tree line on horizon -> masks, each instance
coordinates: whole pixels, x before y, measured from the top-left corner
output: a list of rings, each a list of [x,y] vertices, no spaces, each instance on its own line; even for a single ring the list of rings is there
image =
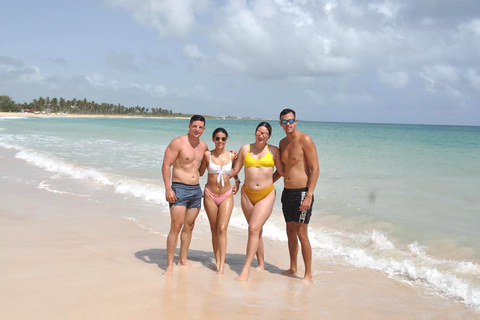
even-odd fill
[[[149,108],[137,106],[133,107],[126,107],[120,104],[103,103],[99,103],[85,99],[81,100],[74,99],[68,100],[64,98],[60,98],[40,97],[29,103],[16,103],[9,95],[0,95],[0,111],[4,112],[53,113],[99,115],[131,115],[154,116],[186,116],[185,114],[179,113],[175,113],[170,110],[159,108]]]

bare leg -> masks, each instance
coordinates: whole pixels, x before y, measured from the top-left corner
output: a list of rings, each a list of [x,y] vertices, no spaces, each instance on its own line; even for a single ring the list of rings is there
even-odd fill
[[[308,224],[296,223],[298,236],[300,240],[303,259],[305,264],[305,274],[302,282],[308,283],[313,283],[312,272],[312,250],[310,242],[308,236]]]
[[[297,223],[295,222],[288,222],[286,226],[286,229],[288,241],[288,245],[290,260],[290,268],[284,272],[282,273],[285,275],[296,275],[297,269],[298,244],[297,233]]]
[[[240,275],[237,279],[239,281],[247,281],[249,276],[251,265],[256,253],[257,253],[260,241],[261,230],[263,226],[269,217],[272,211],[275,197],[275,192],[273,191],[266,197],[257,203],[256,203],[251,212],[248,212],[249,218],[249,231],[247,244],[247,248],[246,261],[244,266]],[[244,201],[244,197],[246,197],[242,192],[242,204]]]
[[[212,237],[212,243],[213,251],[215,258],[215,263],[217,272],[219,270],[219,266],[220,260],[218,244],[218,236],[217,229],[219,209],[212,199],[208,195],[204,195],[204,205],[207,216],[209,221]]]
[[[177,244],[178,236],[182,228],[185,218],[186,208],[182,206],[172,206],[170,210],[171,220],[171,224],[169,233],[167,237],[167,266],[165,271],[162,275],[168,276],[172,276],[173,272],[173,262],[176,248]]]
[[[227,243],[227,231],[229,222],[233,208],[233,195],[229,195],[220,206],[218,216],[217,222],[218,246],[219,255],[218,274],[224,274],[224,269],[226,253]]]
[[[250,223],[250,216],[254,206],[247,197],[242,190],[241,203],[242,209],[245,217],[247,221],[247,223]],[[265,265],[264,258],[264,249],[262,235],[262,229],[260,232],[260,242],[258,247],[258,251],[256,253],[257,261],[258,265],[256,269],[263,270]]]
[[[258,266],[257,265],[257,270],[265,270],[264,248],[264,244],[262,234],[263,236],[263,227],[260,231],[259,240],[259,244],[258,249],[256,254]]]
[[[191,208],[186,210],[184,227],[183,227],[181,235],[180,255],[179,258],[179,265],[186,266],[192,266],[187,260],[188,249],[191,241],[192,233],[194,227],[195,221],[200,211],[200,208]]]

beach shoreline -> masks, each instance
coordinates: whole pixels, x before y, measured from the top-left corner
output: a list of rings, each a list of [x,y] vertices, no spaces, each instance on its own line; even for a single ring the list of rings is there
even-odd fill
[[[44,113],[35,113],[13,112],[0,112],[0,117],[18,117],[41,118],[95,118],[132,119],[130,118],[137,119],[190,119],[192,115],[178,116],[163,116],[131,115],[118,115],[96,114],[66,114]],[[245,120],[264,120],[277,121],[277,119],[266,118],[244,117],[228,117],[228,119]],[[218,116],[204,115],[206,119],[225,119],[226,117],[222,116]]]
[[[0,233],[2,248],[0,255],[0,286],[3,292],[0,304],[0,319],[126,319],[189,318],[204,319],[264,319],[292,317],[334,319],[426,319],[476,319],[480,313],[456,301],[452,301],[371,270],[332,265],[327,261],[316,261],[314,285],[305,285],[297,278],[286,277],[280,274],[288,265],[288,250],[285,242],[265,240],[267,271],[252,271],[250,282],[240,283],[234,280],[238,275],[244,262],[246,238],[245,231],[230,227],[225,276],[217,276],[214,270],[208,222],[198,218],[188,258],[195,264],[194,268],[175,267],[173,277],[161,276],[166,264],[165,236],[141,228],[132,221],[125,219],[121,213],[139,209],[127,201],[93,201],[76,195],[51,192],[38,186],[50,173],[14,158],[16,151],[0,148],[0,188],[3,200],[0,205]],[[162,217],[163,230],[167,231],[169,218]]]

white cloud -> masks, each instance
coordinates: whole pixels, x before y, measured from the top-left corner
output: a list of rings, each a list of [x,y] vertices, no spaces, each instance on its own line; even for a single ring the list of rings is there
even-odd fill
[[[452,66],[448,65],[434,65],[423,67],[421,72],[419,72],[419,76],[425,80],[427,84],[427,90],[431,93],[437,93],[441,95],[445,93],[453,97],[459,98],[462,97],[462,92],[461,75],[460,71],[456,68]]]
[[[89,84],[90,83],[93,87],[103,87],[105,86],[105,82],[104,78],[101,74],[95,73],[94,73],[90,75],[86,75],[85,78]]]
[[[152,95],[157,97],[161,97],[167,94],[167,88],[163,85],[141,84],[130,82],[125,83],[115,79],[107,79],[103,74],[93,73],[93,74],[85,76],[85,80],[91,85],[96,88],[105,90],[114,91],[136,90],[144,92]]]
[[[154,85],[146,84],[142,85],[134,83],[130,83],[125,85],[124,86],[125,89],[134,89],[148,93],[156,97],[162,97],[166,95],[167,93],[167,89],[162,85]]]
[[[1,56],[0,57],[0,66],[5,67],[15,67],[19,68],[24,66],[24,64],[20,59],[16,59],[8,56],[3,55]]]
[[[205,56],[204,56],[196,45],[189,44],[189,45],[184,46],[183,51],[186,57],[193,60],[204,60],[205,58]]]
[[[318,105],[321,104],[323,104],[325,99],[324,98],[320,93],[314,90],[308,89],[309,90],[304,90],[303,93],[310,98],[313,102],[314,103]]]
[[[385,21],[388,22],[392,22],[396,20],[400,9],[404,7],[406,5],[402,3],[397,1],[388,0],[386,1],[378,2],[374,2],[369,4],[369,8],[374,11],[382,15],[383,16]]]
[[[118,71],[129,73],[144,73],[145,71],[143,67],[136,62],[134,57],[131,53],[127,52],[114,52],[110,51],[107,55],[107,65]]]
[[[140,24],[156,28],[161,36],[185,37],[191,32],[195,25],[195,13],[204,11],[208,4],[208,0],[133,0],[105,0],[106,3],[114,7],[120,7],[131,13],[136,21]]]
[[[21,82],[27,83],[34,82],[41,82],[45,80],[45,76],[41,73],[40,68],[36,67],[29,67],[23,69],[21,74],[19,75],[18,80]]]
[[[378,73],[380,80],[390,86],[396,89],[400,89],[405,87],[409,82],[409,76],[407,73],[403,72],[388,72],[380,70],[379,69]]]
[[[35,66],[25,66],[21,60],[12,58],[7,56],[0,56],[0,82],[16,82],[22,84],[35,83],[39,83],[44,81],[46,77],[41,71],[39,67]]]
[[[471,20],[467,23],[464,23],[460,24],[458,30],[463,33],[471,33],[476,35],[480,35],[480,20],[479,18]]]
[[[479,90],[480,92],[480,76],[476,71],[475,69],[471,68],[469,69],[468,69],[465,75],[466,78],[471,86],[477,90]]]
[[[219,50],[219,60],[233,70],[255,76],[270,78],[293,76],[313,76],[332,73],[344,72],[355,67],[355,61],[345,52],[338,50],[339,39],[338,32],[347,37],[352,34],[352,30],[342,31],[338,29],[336,23],[328,18],[326,12],[323,7],[315,6],[313,2],[305,1],[298,2],[286,1],[264,1],[252,2],[249,7],[246,3],[238,1],[230,1],[219,14],[218,26],[212,40]]]
[[[427,66],[423,67],[421,74],[435,82],[449,82],[447,83],[457,82],[459,78],[458,70],[454,67],[449,65],[434,65],[432,66]]]
[[[218,3],[212,0],[193,1],[155,0],[105,0],[110,4],[124,9],[132,14],[134,19],[145,25],[154,26],[162,36],[202,39],[196,47],[184,46],[184,53],[188,59],[204,58],[203,52],[209,52],[209,71],[218,70],[215,61],[232,72],[260,78],[278,78],[306,76],[317,77],[333,74],[353,74],[370,69],[421,69],[426,64],[448,64],[457,61],[477,59],[468,49],[469,40],[480,31],[480,19],[475,19],[457,25],[457,30],[450,25],[445,29],[438,23],[444,21],[445,13],[428,4],[424,4],[431,12],[421,15],[422,4],[411,1],[400,2],[391,0],[358,2],[350,0],[339,1],[289,0],[252,0],[248,1],[228,0]],[[455,3],[447,1],[445,12],[455,10]]]
[[[210,94],[206,86],[200,85],[193,85],[191,86],[170,88],[168,92],[169,97],[174,99],[178,99],[182,101],[186,100],[190,100],[192,99],[201,101],[202,100],[218,100]]]

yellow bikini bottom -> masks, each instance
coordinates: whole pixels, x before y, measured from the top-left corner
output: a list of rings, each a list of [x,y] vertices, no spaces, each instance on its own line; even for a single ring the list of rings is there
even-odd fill
[[[260,201],[270,194],[274,189],[274,185],[273,184],[268,187],[260,190],[255,190],[248,188],[244,184],[242,188],[250,201],[253,205]]]

